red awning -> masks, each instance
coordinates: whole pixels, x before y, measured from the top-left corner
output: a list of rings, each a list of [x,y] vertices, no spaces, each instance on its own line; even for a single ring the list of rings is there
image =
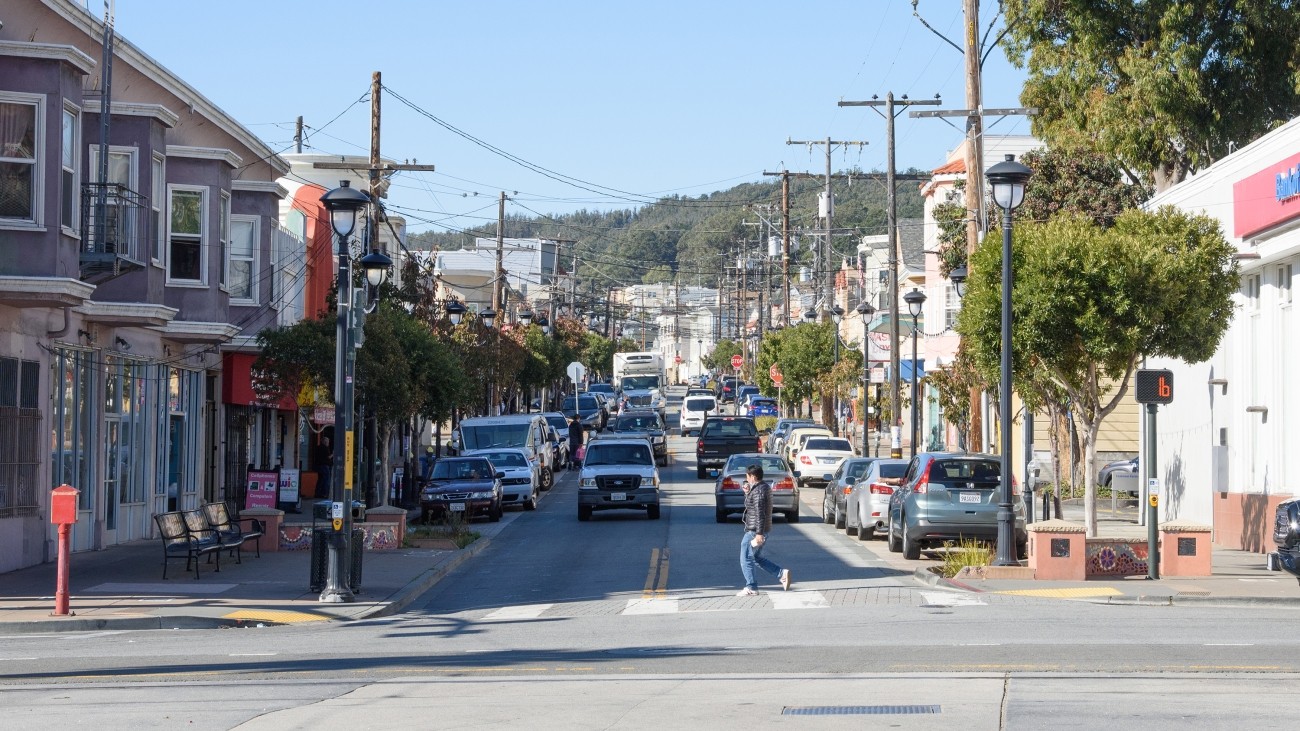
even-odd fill
[[[222,399],[224,403],[233,405],[270,407],[285,411],[293,411],[297,409],[296,399],[288,395],[275,404],[267,404],[260,401],[252,386],[251,368],[257,357],[256,355],[241,353],[225,353],[223,357],[222,382]]]

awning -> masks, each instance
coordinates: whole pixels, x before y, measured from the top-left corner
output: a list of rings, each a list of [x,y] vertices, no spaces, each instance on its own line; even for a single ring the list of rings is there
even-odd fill
[[[266,404],[260,401],[252,386],[251,367],[258,356],[244,353],[224,353],[222,360],[222,401],[227,404],[247,406],[270,406],[279,410],[292,411],[297,409],[296,400],[291,397],[285,397],[275,404]]]
[[[913,376],[913,362],[909,359],[902,359],[900,362],[900,380],[906,383],[910,383]],[[925,377],[925,360],[920,358],[917,362],[918,366],[917,371],[918,380]],[[889,364],[885,365],[885,381],[891,381]]]

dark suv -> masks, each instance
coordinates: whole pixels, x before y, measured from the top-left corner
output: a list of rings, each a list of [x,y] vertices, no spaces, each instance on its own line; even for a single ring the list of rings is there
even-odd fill
[[[995,455],[967,453],[920,453],[911,460],[901,486],[895,490],[890,500],[887,526],[888,547],[891,552],[902,552],[908,560],[919,559],[923,547],[934,547],[966,538],[996,542],[998,530],[997,517],[1001,469],[1000,458]],[[1015,538],[1017,557],[1027,557],[1027,534],[1024,521],[1025,506],[1017,484],[1012,477],[1012,506],[1015,516]]]
[[[725,376],[720,381],[718,387],[718,395],[720,403],[725,403],[734,402],[739,384],[739,379],[734,376]]]

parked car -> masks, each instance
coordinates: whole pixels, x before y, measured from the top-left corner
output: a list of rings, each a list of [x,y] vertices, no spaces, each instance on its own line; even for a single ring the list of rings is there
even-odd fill
[[[577,413],[585,430],[598,431],[604,428],[607,420],[607,416],[596,396],[587,394],[582,394],[576,397],[571,396],[564,399],[561,406],[561,411],[564,416],[571,419]]]
[[[784,418],[778,420],[771,433],[766,440],[764,451],[768,453],[779,454],[781,445],[784,440],[794,426],[810,426],[814,425],[813,419],[795,418]]]
[[[720,469],[732,454],[755,453],[760,450],[761,440],[753,420],[747,417],[731,416],[712,416],[706,418],[701,428],[696,447],[697,467],[697,478],[706,479],[712,469]]]
[[[541,464],[536,461],[530,461],[526,453],[519,449],[488,449],[469,452],[464,456],[481,456],[487,458],[497,472],[501,473],[502,505],[519,505],[525,510],[535,510],[541,485]]]
[[[739,379],[734,376],[724,376],[718,384],[718,398],[721,403],[730,403],[734,402],[736,393],[739,383]]]
[[[754,385],[738,385],[735,396],[736,406],[736,413],[747,415],[746,411],[748,404],[748,399],[752,396],[760,394],[759,388]]]
[[[806,440],[798,452],[795,460],[791,462],[796,479],[801,486],[815,486],[826,487],[833,473],[843,461],[854,456],[855,452],[851,443],[847,439],[832,437],[813,437]]]
[[[458,454],[464,454],[474,450],[506,448],[519,448],[525,451],[530,460],[541,464],[541,484],[543,489],[549,490],[553,483],[554,471],[558,465],[553,462],[553,445],[549,435],[549,425],[539,414],[515,414],[490,417],[478,417],[461,420],[457,427],[454,438],[459,442]]]
[[[546,412],[541,415],[550,428],[554,428],[556,440],[553,444],[553,463],[557,469],[570,464],[569,456],[570,448],[568,438],[568,420],[563,413],[555,412]]]
[[[1268,557],[1268,567],[1274,570],[1282,570],[1300,579],[1300,499],[1292,499],[1281,503],[1276,507],[1272,534],[1277,550]]]
[[[744,512],[744,484],[748,467],[757,464],[762,468],[765,480],[772,485],[772,513],[784,515],[787,522],[798,522],[800,501],[798,488],[788,464],[778,456],[760,453],[734,454],[726,461],[715,484],[715,522],[726,522],[730,515]]]
[[[902,481],[907,469],[908,461],[900,459],[874,459],[846,497],[846,532],[855,533],[860,541],[870,540],[877,532],[883,532],[887,518],[890,498]]]
[[[711,391],[705,395],[688,395],[684,400],[679,416],[679,423],[682,436],[689,436],[693,433],[698,433],[708,416],[718,414],[720,409],[717,401]]]
[[[1000,483],[1000,456],[984,454],[935,452],[917,454],[910,462],[902,483],[891,497],[887,521],[888,549],[892,552],[902,552],[908,560],[918,559],[923,548],[940,546],[947,541],[955,542],[965,539],[997,541],[997,496]],[[1013,509],[1015,516],[1015,539],[1017,555],[1022,558],[1027,555],[1027,534],[1024,521],[1024,501],[1013,476]]]
[[[601,438],[587,445],[579,480],[577,509],[579,521],[589,521],[594,511],[617,510],[644,510],[648,518],[653,520],[660,518],[660,479],[650,444],[643,439],[631,438]]]
[[[749,399],[745,409],[745,415],[753,417],[774,417],[778,415],[778,407],[775,399],[768,397],[756,396]]]
[[[830,429],[822,425],[810,424],[796,426],[784,441],[782,445],[782,456],[794,467],[798,452],[803,449],[803,442],[812,437],[834,437]]]
[[[689,387],[685,395],[686,397],[697,396],[705,396],[716,397],[715,391],[706,387]]]
[[[845,529],[847,512],[846,506],[847,497],[860,477],[864,474],[874,458],[864,457],[854,457],[843,460],[832,474],[823,494],[823,522],[834,524],[837,529]]]
[[[504,474],[496,470],[487,458],[479,456],[467,457],[448,457],[438,460],[433,467],[430,479],[421,492],[421,517],[424,522],[449,514],[459,514],[466,520],[478,516],[486,516],[491,522],[499,521],[502,514],[502,479]]]
[[[1123,486],[1124,491],[1138,490],[1138,484],[1135,480],[1122,480],[1116,481],[1112,479],[1116,474],[1125,475],[1137,475],[1139,467],[1139,458],[1136,456],[1131,458],[1109,462],[1100,469],[1097,479],[1097,485],[1103,487],[1110,487],[1114,481]]]
[[[619,415],[611,425],[608,433],[619,437],[644,438],[651,444],[657,464],[666,465],[668,457],[667,446],[666,426],[656,410],[628,410]]]
[[[586,392],[591,393],[600,393],[605,395],[608,400],[612,401],[616,399],[617,392],[613,385],[608,383],[591,383],[586,387]]]

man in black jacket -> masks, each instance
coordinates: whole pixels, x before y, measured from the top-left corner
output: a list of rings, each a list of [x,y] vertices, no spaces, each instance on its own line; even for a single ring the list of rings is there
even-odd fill
[[[583,446],[584,440],[585,432],[580,419],[580,414],[575,414],[570,421],[568,429],[569,453],[569,469],[580,467],[581,463],[578,457]]]
[[[745,532],[741,545],[740,562],[746,585],[736,596],[758,596],[755,572],[755,564],[778,578],[784,590],[789,590],[791,583],[791,572],[761,555],[772,526],[772,504],[770,484],[763,480],[763,471],[760,465],[754,463],[746,469],[746,481],[743,486],[745,494],[743,521]]]

